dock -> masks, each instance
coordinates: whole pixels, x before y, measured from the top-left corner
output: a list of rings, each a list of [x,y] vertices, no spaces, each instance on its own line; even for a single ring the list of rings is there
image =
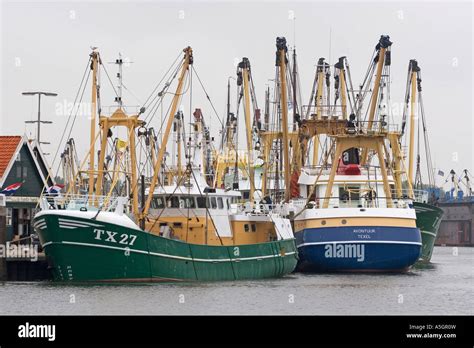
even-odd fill
[[[439,230],[436,245],[441,246],[474,246],[474,200],[470,199],[464,199],[462,200],[457,200],[449,202],[440,202],[439,207],[445,212]]]
[[[37,260],[33,261],[28,258],[6,258],[5,262],[6,264],[6,274],[4,275],[7,281],[38,281],[47,280],[51,279],[51,275],[48,267],[48,263],[44,252],[40,252],[37,257]]]

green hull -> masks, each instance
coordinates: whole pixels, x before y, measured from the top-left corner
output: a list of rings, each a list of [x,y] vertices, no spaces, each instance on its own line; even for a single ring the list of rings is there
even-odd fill
[[[416,211],[417,222],[416,223],[421,232],[422,242],[422,251],[420,259],[425,262],[429,262],[431,259],[436,238],[438,232],[442,217],[443,213],[442,209],[435,206],[423,203],[418,202],[414,202],[415,211]]]
[[[249,245],[227,246],[212,246],[191,244],[154,235],[138,230],[100,221],[47,213],[35,218],[35,222],[44,250],[50,261],[54,280],[65,281],[213,281],[280,277],[293,271],[297,262],[297,252],[294,239],[283,240]],[[63,223],[65,217],[69,222]],[[77,227],[69,227],[75,223]]]

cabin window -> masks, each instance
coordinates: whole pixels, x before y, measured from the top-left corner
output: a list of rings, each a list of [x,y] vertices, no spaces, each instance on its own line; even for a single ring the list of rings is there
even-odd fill
[[[152,208],[156,209],[160,209],[165,208],[164,198],[162,197],[155,197],[152,202]]]
[[[354,201],[358,201],[360,198],[360,193],[359,195],[360,187],[358,186],[348,186],[346,187],[339,187],[339,199],[344,202],[348,202],[349,200]]]
[[[218,208],[221,209],[225,208],[224,207],[223,200],[221,197],[218,197],[217,200],[218,204]]]
[[[249,225],[248,224],[244,224],[244,230],[245,232],[249,232]]]
[[[16,159],[17,162],[20,162],[21,160],[20,152],[19,154],[18,152]]]
[[[186,197],[185,200],[185,208],[189,208],[194,209],[196,207],[194,197]]]
[[[251,226],[252,232],[256,232],[256,224],[251,224]]]
[[[211,197],[210,200],[211,205],[210,203],[210,205],[212,209],[217,209],[217,204],[216,197]]]
[[[198,208],[205,208],[207,207],[206,202],[206,198],[204,197],[197,197],[197,204]]]
[[[243,194],[243,199],[248,200],[250,195],[250,192],[248,191],[244,191]]]
[[[175,196],[171,196],[168,202],[168,206],[171,208],[180,208],[179,199],[179,197]]]
[[[312,186],[308,185],[306,188],[307,192],[306,191],[306,196],[309,197],[309,201],[316,201],[317,197],[319,197],[319,187],[317,187],[313,190],[315,191],[311,193],[312,189]]]
[[[17,166],[17,172],[16,174],[17,178],[21,178],[22,177],[21,172],[21,166]]]
[[[393,184],[388,185],[390,186],[390,189],[392,196],[396,196],[396,194],[395,185]]]
[[[27,167],[23,167],[23,178],[26,178],[27,176]]]

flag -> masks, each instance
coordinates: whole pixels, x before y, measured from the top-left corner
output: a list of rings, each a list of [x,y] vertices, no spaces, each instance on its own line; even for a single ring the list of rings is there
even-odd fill
[[[124,141],[120,139],[118,139],[117,144],[117,149],[122,152],[124,152],[125,151],[128,144],[128,142],[126,141]]]
[[[445,173],[443,171],[439,170],[438,171],[438,175],[444,177]]]
[[[51,194],[55,194],[59,193],[64,186],[65,185],[60,184],[56,184],[56,185],[51,186],[46,189],[46,193]]]
[[[23,183],[15,183],[8,186],[4,189],[0,192],[8,196],[12,195],[21,187]]]

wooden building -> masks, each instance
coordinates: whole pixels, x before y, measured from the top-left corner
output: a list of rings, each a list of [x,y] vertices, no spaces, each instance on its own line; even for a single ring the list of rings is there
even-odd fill
[[[29,236],[33,231],[32,220],[35,213],[38,200],[45,187],[49,187],[54,184],[54,180],[49,174],[49,168],[47,163],[38,144],[34,141],[28,140],[26,136],[0,136],[0,191],[13,184],[21,182],[21,186],[12,194],[6,196],[6,231],[2,231],[8,241]]]

